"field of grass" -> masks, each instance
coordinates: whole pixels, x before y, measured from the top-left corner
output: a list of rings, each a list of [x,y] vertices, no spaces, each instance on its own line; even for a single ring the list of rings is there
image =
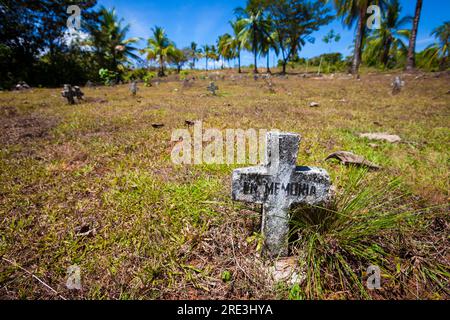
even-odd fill
[[[446,299],[450,298],[449,201],[450,102],[448,74],[404,75],[405,87],[395,96],[390,93],[393,74],[365,74],[358,81],[344,75],[314,77],[291,74],[285,77],[272,76],[272,91],[263,79],[254,80],[252,74],[232,75],[231,71],[209,72],[219,88],[217,96],[208,94],[206,73],[196,73],[196,80],[184,85],[175,75],[160,80],[151,87],[140,85],[136,97],[130,94],[127,86],[84,88],[85,102],[69,106],[60,95],[60,89],[36,89],[18,92],[0,92],[0,299],[45,299],[206,299],[213,298],[234,299],[343,299],[347,298],[382,299]],[[230,179],[232,170],[239,165],[173,165],[170,156],[174,144],[171,140],[172,129],[186,128],[184,120],[202,120],[204,128],[276,129],[302,134],[297,164],[323,167],[329,172],[336,190],[336,203],[329,209],[302,209],[294,215],[292,232],[296,235],[289,251],[308,276],[301,284],[274,283],[266,276],[264,264],[258,252],[260,207],[231,201]],[[323,160],[331,153],[340,150],[352,151],[381,166],[380,171],[370,171]],[[381,290],[365,289],[365,269],[373,263],[382,269]],[[387,132],[402,137],[401,143],[374,142],[358,137],[363,132]],[[67,267],[77,264],[81,268],[82,290],[66,289]],[[164,128],[152,128],[151,123],[164,123]],[[308,107],[312,101],[320,103],[319,108]]]

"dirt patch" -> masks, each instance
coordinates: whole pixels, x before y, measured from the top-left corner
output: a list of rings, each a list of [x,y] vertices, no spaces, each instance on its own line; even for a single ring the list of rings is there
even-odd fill
[[[58,119],[39,116],[34,114],[17,116],[16,111],[10,111],[11,117],[0,118],[0,144],[10,144],[23,143],[32,140],[46,137],[51,129],[55,127],[58,123]]]
[[[0,115],[2,118],[7,117],[5,118],[13,117],[18,115],[18,110],[16,107],[12,106],[0,106]]]

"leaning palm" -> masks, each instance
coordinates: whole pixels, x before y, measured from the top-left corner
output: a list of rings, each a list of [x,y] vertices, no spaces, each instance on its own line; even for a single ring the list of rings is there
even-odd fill
[[[141,51],[146,54],[148,60],[155,60],[158,62],[159,66],[158,76],[165,76],[164,67],[169,58],[175,50],[175,45],[167,36],[164,29],[160,27],[156,26],[152,29],[153,36],[148,39],[148,47]]]
[[[422,8],[423,0],[417,0],[416,3],[415,14],[414,16],[412,28],[410,34],[408,51],[407,56],[406,71],[410,71],[414,70],[415,66],[415,54],[416,42],[418,30],[419,22],[421,14]]]

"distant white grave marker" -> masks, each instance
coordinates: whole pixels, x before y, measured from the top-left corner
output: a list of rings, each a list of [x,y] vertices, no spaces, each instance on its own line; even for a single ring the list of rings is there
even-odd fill
[[[300,140],[300,135],[291,133],[270,132],[266,134],[267,144],[265,164],[261,166],[242,168],[234,170],[232,176],[232,196],[233,200],[255,203],[263,205],[262,231],[265,237],[264,251],[272,257],[288,255],[289,210],[292,204],[302,204],[317,205],[323,203],[328,199],[330,187],[330,176],[324,169],[304,166],[296,166],[296,162]]]

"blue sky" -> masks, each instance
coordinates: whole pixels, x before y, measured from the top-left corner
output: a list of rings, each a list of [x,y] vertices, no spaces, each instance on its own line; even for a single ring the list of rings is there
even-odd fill
[[[156,25],[161,26],[165,29],[170,39],[174,41],[178,47],[188,46],[192,40],[200,44],[214,44],[218,36],[226,32],[232,33],[228,22],[234,18],[233,9],[239,6],[245,6],[246,0],[168,0],[164,1],[150,0],[98,0],[98,4],[110,8],[115,7],[118,15],[123,18],[131,27],[129,36],[146,38],[150,36],[152,27]],[[311,57],[331,51],[351,55],[349,47],[352,43],[354,31],[343,27],[341,21],[335,20],[328,25],[324,26],[312,35],[316,40],[314,44],[307,44],[300,53],[301,57]],[[435,27],[450,19],[450,0],[424,0],[417,42],[417,50],[421,50],[434,41],[430,34]],[[332,29],[336,30],[342,37],[340,41],[331,46],[322,42],[322,37]],[[402,8],[402,15],[414,15],[416,0],[401,0]],[[251,53],[244,53],[242,57],[242,65],[253,63],[253,59]],[[145,41],[141,41],[139,47],[145,47]],[[265,59],[259,59],[259,63],[265,65]],[[271,65],[275,60],[272,54],[270,61]]]

